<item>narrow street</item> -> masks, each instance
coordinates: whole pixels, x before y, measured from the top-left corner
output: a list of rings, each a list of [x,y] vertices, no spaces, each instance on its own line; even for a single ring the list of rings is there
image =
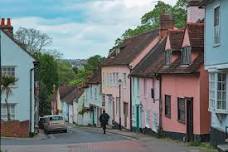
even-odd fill
[[[137,138],[122,135],[109,131],[106,135],[102,134],[101,130],[97,128],[83,128],[79,127],[75,128],[70,127],[68,133],[64,133],[52,134],[46,135],[42,133],[38,136],[33,138],[27,139],[22,139],[6,138],[2,139],[2,144],[3,150],[7,150],[7,152],[168,152],[166,151],[175,152],[207,152],[205,151],[201,151],[191,147],[185,145],[185,144],[165,139],[159,139],[147,136],[141,135],[137,136]]]

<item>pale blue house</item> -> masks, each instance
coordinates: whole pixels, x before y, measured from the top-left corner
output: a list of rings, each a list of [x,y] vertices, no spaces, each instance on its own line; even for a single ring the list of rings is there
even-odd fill
[[[84,90],[80,97],[79,97],[77,101],[75,99],[73,108],[74,107],[73,111],[77,111],[78,112],[73,114],[78,116],[73,116],[78,119],[76,120],[75,120],[77,124],[84,125],[93,125],[97,126],[101,123],[99,123],[99,118],[102,112],[102,103],[101,84],[101,78],[100,71],[97,71],[97,72],[93,74],[87,82],[86,87],[85,85]]]
[[[12,95],[8,98],[10,112],[10,116],[12,120],[26,121],[28,122],[29,132],[35,132],[35,121],[38,117],[38,105],[35,101],[34,94],[34,66],[35,60],[27,51],[17,44],[13,37],[12,32],[13,34],[12,27],[10,24],[10,19],[7,20],[7,25],[4,24],[4,19],[2,19],[0,29],[0,38],[1,64],[2,74],[4,75],[16,77],[19,80],[15,84],[11,86],[12,90]],[[7,113],[5,101],[5,94],[2,94],[1,103],[1,117],[3,120],[7,120]]]
[[[205,51],[205,67],[209,73],[209,95],[210,101],[209,110],[211,113],[211,142],[214,146],[225,142],[225,139],[228,138],[226,134],[227,134],[228,130],[228,0],[203,0],[202,4],[205,9]]]

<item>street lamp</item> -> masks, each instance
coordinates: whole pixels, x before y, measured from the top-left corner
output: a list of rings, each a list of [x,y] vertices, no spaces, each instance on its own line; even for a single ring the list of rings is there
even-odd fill
[[[122,127],[121,126],[121,88],[122,80],[120,79],[118,80],[119,88],[119,129],[120,131]]]

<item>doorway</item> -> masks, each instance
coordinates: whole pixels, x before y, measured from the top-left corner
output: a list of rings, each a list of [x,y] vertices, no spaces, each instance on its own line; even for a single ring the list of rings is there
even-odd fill
[[[193,136],[193,98],[186,98],[186,107],[187,119],[186,128],[187,126],[186,131],[186,137],[188,142],[193,141],[194,137]]]

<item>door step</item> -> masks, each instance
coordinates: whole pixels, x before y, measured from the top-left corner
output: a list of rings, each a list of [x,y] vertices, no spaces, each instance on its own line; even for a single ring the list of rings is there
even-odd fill
[[[217,147],[219,151],[220,152],[228,152],[228,144],[224,144],[222,145],[218,145]]]

